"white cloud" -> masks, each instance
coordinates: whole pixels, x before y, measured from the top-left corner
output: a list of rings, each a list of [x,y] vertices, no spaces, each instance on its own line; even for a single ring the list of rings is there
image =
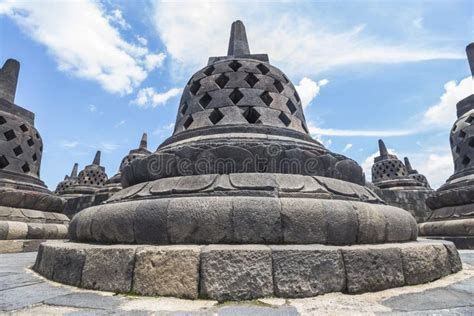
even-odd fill
[[[146,46],[148,45],[148,40],[146,38],[139,35],[136,35],[136,39],[141,45]]]
[[[305,77],[300,80],[299,84],[295,86],[296,89],[300,97],[303,108],[306,108],[320,92],[320,88],[325,85],[329,82],[327,79],[323,79],[317,82],[316,82],[309,78]]]
[[[97,111],[97,107],[93,104],[90,104],[88,107],[89,111],[93,113]]]
[[[114,143],[108,142],[101,142],[98,147],[98,148],[106,153],[110,153],[114,151],[120,147],[120,146]]]
[[[272,61],[293,76],[309,76],[339,66],[367,63],[395,63],[442,59],[459,59],[464,58],[462,53],[450,51],[442,46],[429,45],[420,41],[408,43],[405,39],[392,43],[386,38],[378,38],[365,29],[364,25],[353,25],[350,29],[342,31],[336,26],[325,23],[327,19],[304,16],[301,12],[281,11],[272,8],[273,3],[258,3],[250,6],[245,2],[208,2],[202,1],[190,2],[183,6],[180,2],[157,2],[154,11],[154,23],[167,50],[174,60],[189,72],[204,64],[209,56],[225,55],[231,22],[239,17],[246,24],[251,52],[258,53],[268,53]]]
[[[126,120],[122,119],[122,120],[115,124],[114,127],[117,128],[124,125],[126,122]]]
[[[161,67],[163,63],[166,56],[165,54],[161,53],[159,54],[149,54],[145,56],[145,61],[144,63],[145,67],[148,71],[152,71],[153,70],[156,68]]]
[[[68,149],[76,148],[80,143],[77,141],[71,141],[63,140],[65,141],[61,141],[60,146]]]
[[[160,64],[157,60],[156,54],[151,54],[146,47],[130,44],[121,35],[118,29],[112,25],[111,19],[122,27],[126,26],[120,11],[113,11],[110,17],[100,3],[91,0],[79,1],[59,1],[52,4],[46,4],[41,1],[26,1],[6,0],[0,4],[0,15],[6,15],[16,22],[23,31],[34,40],[45,46],[58,65],[58,69],[76,77],[98,82],[106,91],[123,95],[130,93],[147,77],[149,71]]]
[[[463,79],[458,83],[454,80],[447,82],[444,86],[444,92],[440,98],[440,100],[437,104],[430,107],[428,109],[424,114],[424,123],[429,126],[433,126],[434,125],[442,127],[450,127],[456,119],[456,104],[462,99],[474,93],[474,82],[471,76]]]
[[[353,144],[349,143],[348,145],[347,143],[342,151],[344,153],[346,152],[353,147]]]
[[[119,27],[125,30],[130,29],[131,27],[129,23],[123,18],[123,14],[121,10],[117,9],[115,9],[111,11],[110,15],[107,16],[107,19],[113,23],[117,24]]]
[[[423,27],[423,18],[421,17],[414,19],[413,22],[412,22],[415,27],[415,28],[420,29],[424,28]]]
[[[135,99],[130,103],[145,108],[152,107],[154,108],[160,105],[164,105],[170,99],[180,94],[183,89],[175,88],[169,89],[168,91],[161,93],[156,92],[154,88],[149,87],[147,88],[143,88],[139,90]]]

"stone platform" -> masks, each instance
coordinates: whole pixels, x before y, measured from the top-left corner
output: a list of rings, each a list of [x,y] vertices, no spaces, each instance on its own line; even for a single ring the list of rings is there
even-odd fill
[[[166,297],[142,297],[81,289],[49,281],[28,269],[34,264],[37,253],[0,254],[0,313],[11,315],[186,315],[193,316],[216,315],[220,316],[239,315],[291,316],[302,315],[398,315],[402,314],[417,315],[468,315],[474,313],[474,251],[461,249],[460,254],[463,265],[463,270],[439,280],[425,284],[388,289],[374,293],[354,294],[332,293],[309,298],[282,299],[278,298],[264,298],[252,301],[219,303],[213,300],[191,300]]]
[[[332,292],[361,293],[429,282],[459,271],[462,267],[458,252],[452,243],[440,241],[425,241],[371,245],[338,246],[310,245],[210,245],[206,246],[192,245],[156,246],[134,245],[97,245],[68,242],[50,241],[40,246],[34,270],[49,279],[66,284],[91,289],[151,296],[169,296],[194,299],[205,298],[221,301],[236,300],[248,300],[266,297],[298,298],[309,297]]]

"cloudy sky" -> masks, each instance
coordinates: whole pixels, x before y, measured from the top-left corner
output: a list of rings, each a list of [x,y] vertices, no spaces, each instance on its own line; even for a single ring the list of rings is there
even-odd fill
[[[121,159],[131,149],[137,147],[142,132],[149,132],[149,148],[154,150],[172,131],[182,89],[191,75],[206,64],[209,56],[218,56],[226,53],[231,21],[239,19],[245,23],[252,53],[269,53],[271,63],[283,70],[297,87],[312,134],[332,150],[353,158],[363,166],[370,181],[370,168],[377,149],[377,138],[383,138],[389,148],[400,157],[409,156],[414,167],[426,175],[433,186],[440,186],[453,171],[448,135],[455,118],[455,102],[474,92],[465,55],[465,46],[474,40],[473,1],[381,1],[267,2],[256,4],[249,2],[219,2],[99,1],[20,1],[0,0],[0,57],[2,61],[11,57],[22,62],[16,103],[36,113],[36,125],[43,137],[45,145],[41,176],[51,189],[69,172],[74,162],[78,162],[81,168],[92,161],[95,151],[102,150],[102,161],[110,177],[116,173]]]

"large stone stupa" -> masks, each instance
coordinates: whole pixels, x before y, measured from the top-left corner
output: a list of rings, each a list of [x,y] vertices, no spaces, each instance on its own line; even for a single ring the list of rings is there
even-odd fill
[[[474,249],[474,93],[457,103],[457,118],[450,133],[450,142],[454,165],[454,174],[448,178],[445,184],[444,184],[426,200],[428,205],[434,210],[428,221],[419,226],[421,235],[449,240],[454,242],[458,248],[463,248]],[[472,75],[474,79],[474,42],[467,46],[466,51]]]
[[[52,194],[40,178],[40,170],[43,148],[41,136],[34,126],[34,113],[14,104],[20,65],[18,61],[9,58],[0,70],[0,252],[36,251],[40,242],[49,239],[66,238],[69,219],[61,213],[64,206],[64,200]]]
[[[431,209],[427,206],[425,202],[428,195],[432,190],[425,176],[413,169],[408,158],[404,158],[405,165],[396,155],[389,153],[384,142],[380,139],[378,142],[380,155],[374,158],[374,163],[372,167],[372,188],[378,196],[390,205],[402,208],[408,211],[414,216],[418,223],[423,222],[431,215]]]
[[[364,186],[365,180],[361,167],[353,160],[331,152],[309,135],[300,99],[293,85],[285,74],[270,64],[266,54],[250,54],[243,22],[233,22],[227,56],[209,58],[209,64],[192,76],[184,90],[178,111],[174,133],[152,155],[133,161],[122,169],[122,183],[124,187],[104,204],[83,210],[72,219],[69,231],[71,242],[50,242],[42,245],[35,266],[36,271],[53,280],[86,288],[138,294],[226,300],[252,299],[265,296],[304,297],[339,291],[357,293],[431,281],[462,269],[453,243],[441,242],[416,242],[417,230],[415,219],[405,210],[383,204],[378,196]]]

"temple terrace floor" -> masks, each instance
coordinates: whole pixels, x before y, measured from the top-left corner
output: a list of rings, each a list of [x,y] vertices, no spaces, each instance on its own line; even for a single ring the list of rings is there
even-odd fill
[[[378,292],[353,295],[334,293],[303,299],[285,299],[271,298],[245,302],[220,304],[215,301],[201,300],[187,300],[162,297],[144,297],[117,295],[113,293],[85,290],[48,281],[30,270],[36,258],[36,252],[0,255],[0,314],[23,315],[130,315],[263,315],[362,314],[393,314],[408,313],[414,315],[446,314],[469,315],[474,313],[474,250],[460,250],[464,269],[460,272],[428,284],[391,289]]]

